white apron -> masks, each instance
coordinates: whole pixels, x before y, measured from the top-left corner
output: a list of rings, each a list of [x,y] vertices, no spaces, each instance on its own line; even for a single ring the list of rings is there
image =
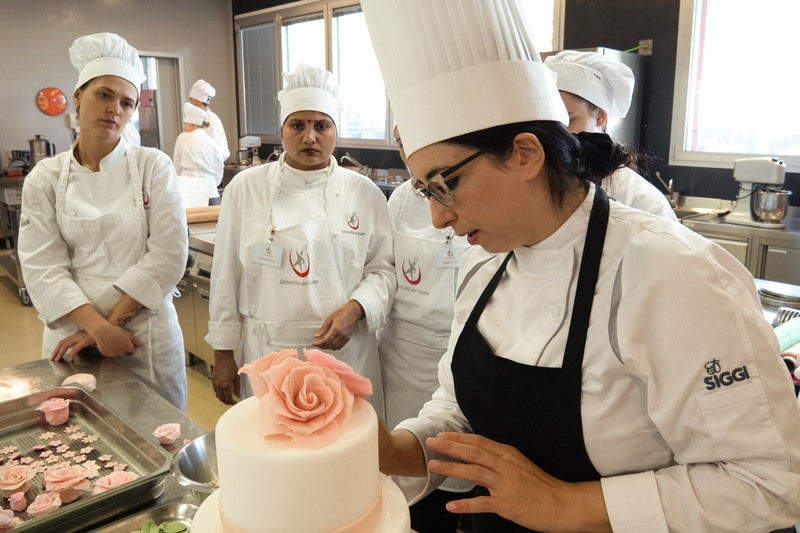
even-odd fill
[[[346,304],[350,296],[344,291],[345,285],[341,262],[333,243],[335,233],[329,213],[335,212],[332,203],[336,195],[331,192],[332,173],[329,169],[324,190],[325,212],[302,211],[312,218],[301,223],[277,228],[273,223],[273,207],[276,202],[285,202],[289,205],[303,205],[290,197],[316,194],[310,191],[283,191],[280,186],[281,172],[271,195],[272,201],[268,207],[266,233],[258,245],[263,245],[262,254],[280,251],[281,256],[278,264],[253,261],[253,266],[258,269],[257,287],[260,303],[254,315],[244,317],[242,339],[236,355],[237,365],[249,363],[271,352],[295,348],[302,359],[302,347],[313,348],[312,343],[319,341],[314,336],[329,315]],[[369,379],[373,385],[373,394],[366,399],[383,415],[383,400],[376,334],[368,332],[362,324],[356,324],[353,335],[344,347],[336,351],[325,350],[349,365],[360,375]],[[249,380],[243,379],[241,385],[241,399],[253,395]]]
[[[397,287],[392,308],[387,319],[387,327],[381,332],[380,347],[381,370],[386,406],[386,424],[391,429],[400,421],[416,416],[421,407],[438,387],[438,362],[446,350],[453,316],[457,270],[462,256],[467,247],[463,245],[464,238],[455,238],[453,229],[438,230],[431,226],[423,230],[416,230],[403,222],[417,215],[408,212],[412,202],[419,202],[413,195],[409,195],[397,217],[398,222],[394,237],[394,252]]]
[[[72,218],[65,210],[65,196],[71,178],[70,169],[71,157],[65,157],[59,177],[56,194],[56,218],[62,237],[71,250],[72,256],[70,271],[75,281],[98,312],[106,317],[122,295],[112,285],[126,269],[139,262],[147,251],[148,221],[144,207],[143,184],[132,149],[128,147],[126,151],[131,188],[131,207],[121,211],[110,213],[91,219]],[[172,293],[167,295],[156,310],[145,309],[124,328],[143,343],[131,356],[114,358],[120,365],[137,374],[180,410],[185,412],[187,404],[187,388],[184,360],[183,338],[172,301]],[[80,328],[69,320],[59,320],[55,328],[44,327],[42,358],[49,359],[57,343]]]

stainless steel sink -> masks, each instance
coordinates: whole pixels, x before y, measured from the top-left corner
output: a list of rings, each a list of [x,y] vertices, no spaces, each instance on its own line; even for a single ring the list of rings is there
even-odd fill
[[[734,206],[734,201],[716,198],[675,195],[673,205],[676,216],[680,219],[705,215],[713,215],[722,216],[732,210]]]

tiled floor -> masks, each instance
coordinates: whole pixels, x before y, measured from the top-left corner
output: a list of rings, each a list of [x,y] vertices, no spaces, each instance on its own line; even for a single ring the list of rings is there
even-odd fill
[[[0,368],[12,366],[36,360],[41,356],[41,339],[43,326],[37,315],[35,308],[23,306],[19,300],[17,286],[0,267],[0,340],[2,344],[0,351]],[[213,430],[218,419],[229,407],[216,400],[210,380],[207,376],[205,366],[201,363],[186,367],[188,386],[188,415],[206,430]],[[3,249],[0,253],[8,253]]]

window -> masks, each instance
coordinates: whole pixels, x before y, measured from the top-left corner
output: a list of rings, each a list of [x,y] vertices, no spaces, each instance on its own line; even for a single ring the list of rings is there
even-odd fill
[[[800,69],[796,68],[796,21],[800,19],[800,2],[790,0],[681,0],[670,155],[670,164],[676,165],[731,168],[736,158],[758,156],[779,156],[786,162],[790,172],[800,170],[800,109],[794,102],[800,79]]]
[[[279,109],[276,97],[282,86],[281,72],[290,72],[301,62],[326,68],[333,73],[341,89],[344,108],[340,116],[339,147],[385,148],[393,144],[391,112],[360,5],[350,0],[309,0],[236,16],[237,75],[239,80],[239,103],[240,135],[259,135],[266,143],[278,143],[280,138]],[[540,52],[554,50],[562,41],[563,0],[521,0]]]

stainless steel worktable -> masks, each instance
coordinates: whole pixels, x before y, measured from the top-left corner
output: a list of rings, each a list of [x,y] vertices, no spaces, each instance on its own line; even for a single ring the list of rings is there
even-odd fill
[[[111,412],[128,425],[137,433],[158,447],[158,441],[151,433],[160,424],[177,422],[181,424],[181,437],[172,445],[163,447],[173,455],[182,445],[184,439],[192,439],[204,435],[207,431],[163,398],[136,375],[121,367],[113,359],[81,354],[72,362],[52,362],[48,360],[40,360],[12,367],[0,368],[0,411],[5,401],[60,387],[66,377],[79,373],[91,373],[97,378],[97,387],[91,394]],[[189,490],[183,487],[171,476],[167,475],[164,493],[151,503],[152,506],[179,500],[198,505],[199,501]]]

